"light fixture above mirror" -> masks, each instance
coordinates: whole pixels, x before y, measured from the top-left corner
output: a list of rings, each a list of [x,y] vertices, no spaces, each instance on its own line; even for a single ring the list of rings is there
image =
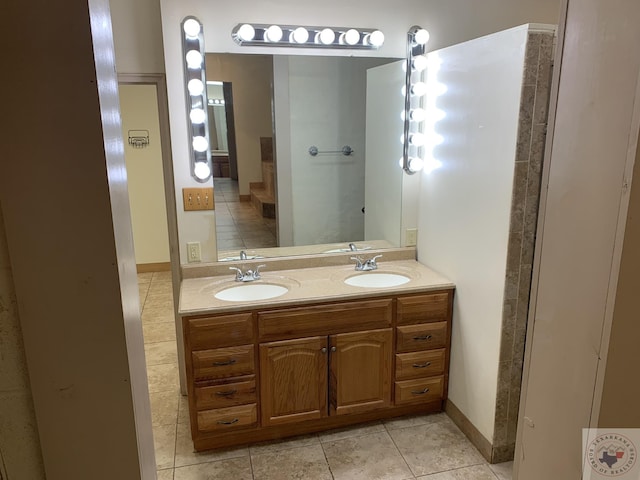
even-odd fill
[[[241,46],[272,46],[316,48],[361,49],[374,50],[378,49],[384,44],[384,34],[378,29],[360,29],[344,27],[319,27],[267,24],[250,24],[246,23],[237,25],[232,31],[232,39]]]

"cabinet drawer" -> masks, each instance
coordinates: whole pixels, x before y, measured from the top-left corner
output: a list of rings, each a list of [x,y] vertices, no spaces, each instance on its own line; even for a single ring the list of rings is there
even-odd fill
[[[236,429],[240,428],[253,426],[257,424],[257,408],[255,403],[253,404],[236,406],[212,410],[201,411],[197,413],[197,420],[198,430],[202,432],[210,432],[215,431]]]
[[[252,374],[254,373],[254,349],[253,345],[245,345],[243,346],[231,347],[209,350],[192,351],[192,360],[194,375],[194,379],[221,378]]]
[[[438,322],[432,323],[397,327],[397,352],[406,352],[447,347],[447,322]]]
[[[212,386],[200,387],[195,387],[195,399],[197,410],[203,410],[223,408],[238,405],[257,403],[256,386],[255,377],[251,376],[242,381]]]
[[[440,399],[443,393],[444,376],[421,379],[408,380],[395,383],[395,404],[399,405],[417,403],[424,403],[435,400]]]
[[[438,349],[436,350],[429,350],[398,354],[396,356],[396,367],[395,376],[396,380],[402,380],[437,375],[441,375],[444,371],[446,349]]]
[[[313,336],[390,327],[392,319],[392,299],[387,299],[323,305],[311,307],[284,309],[258,313],[259,336],[261,341],[285,339],[299,337]]]
[[[447,321],[449,317],[450,292],[431,294],[397,298],[397,321],[398,325],[414,324],[428,322],[436,322]]]
[[[241,314],[220,316],[214,317],[186,318],[186,330],[185,335],[188,339],[189,345],[192,350],[197,350],[203,348],[215,348],[236,345],[243,345],[254,341],[254,331],[252,317],[252,313],[243,313]]]

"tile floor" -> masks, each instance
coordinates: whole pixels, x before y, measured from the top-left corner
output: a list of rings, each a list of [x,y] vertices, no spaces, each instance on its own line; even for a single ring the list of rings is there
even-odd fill
[[[276,231],[276,220],[262,217],[250,202],[239,202],[238,182],[228,178],[214,178],[214,192],[217,240],[218,244],[218,250],[239,250],[277,246]]]
[[[511,480],[511,464],[489,465],[449,418],[444,414],[418,416],[391,420],[284,440],[202,453],[194,453],[190,436],[187,400],[179,394],[176,341],[173,317],[171,278],[169,272],[138,274],[157,466],[159,480],[334,480],[403,480],[407,479],[434,480]]]

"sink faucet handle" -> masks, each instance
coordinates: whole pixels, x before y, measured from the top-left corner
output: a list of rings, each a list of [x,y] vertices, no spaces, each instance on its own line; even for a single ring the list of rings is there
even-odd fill
[[[355,257],[350,257],[350,259],[355,261],[356,262],[355,269],[357,270],[361,270],[363,267],[363,262],[361,258],[362,257],[353,256]]]
[[[260,269],[266,267],[266,264],[261,264],[256,267],[253,273],[253,277],[254,279],[258,279],[261,278],[260,271]]]
[[[370,261],[370,263],[374,264],[374,265],[376,264],[376,260],[379,258],[383,257],[383,255],[381,254],[379,255],[377,255],[373,257]]]
[[[229,267],[230,270],[232,270],[236,271],[236,280],[238,281],[242,281],[243,275],[243,273],[241,269],[236,267]]]

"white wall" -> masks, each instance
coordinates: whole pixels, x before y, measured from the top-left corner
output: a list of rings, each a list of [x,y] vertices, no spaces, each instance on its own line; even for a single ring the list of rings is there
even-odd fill
[[[186,15],[196,15],[204,24],[206,51],[224,52],[264,53],[264,49],[237,46],[231,39],[230,32],[235,25],[241,22],[267,23],[272,22],[311,25],[347,25],[375,27],[383,30],[386,37],[385,46],[373,54],[385,57],[404,57],[406,32],[413,24],[419,24],[430,30],[432,35],[431,49],[439,48],[527,22],[553,23],[557,21],[559,0],[531,0],[516,2],[508,0],[490,0],[472,3],[467,0],[452,0],[444,3],[436,0],[411,0],[403,3],[402,8],[385,0],[347,2],[332,0],[310,6],[295,0],[236,2],[227,2],[214,5],[204,0],[161,0],[162,27],[172,136],[172,147],[177,191],[188,184],[188,174],[181,173],[189,168],[188,155],[189,151],[180,39],[180,22]],[[215,259],[215,227],[210,214],[192,214],[188,225],[183,218],[179,218],[181,260],[186,261],[186,241],[201,241],[203,245],[203,260]],[[369,51],[346,51],[332,51],[330,55],[372,55]],[[268,50],[275,55],[292,53],[289,48]],[[328,52],[314,50],[306,53],[324,55]]]
[[[125,158],[127,170],[127,181],[130,201],[136,263],[141,264],[169,262],[169,249],[166,206],[164,186],[156,87],[148,84],[131,85],[119,84],[119,90],[123,137],[125,141]],[[133,148],[127,141],[129,130],[149,130],[150,144],[143,148]]]
[[[418,260],[450,278],[456,285],[453,319],[449,398],[490,442],[493,436],[506,262],[521,88],[528,26],[526,25],[430,53],[430,64],[440,63],[439,72],[431,68],[427,80],[430,89],[426,96],[436,97],[435,107],[445,112],[445,117],[435,125],[435,132],[444,137],[444,142],[434,148],[434,156],[443,166],[430,173],[422,173],[419,197],[418,228]],[[432,87],[434,73],[438,82],[446,87],[446,92],[439,95]]]

